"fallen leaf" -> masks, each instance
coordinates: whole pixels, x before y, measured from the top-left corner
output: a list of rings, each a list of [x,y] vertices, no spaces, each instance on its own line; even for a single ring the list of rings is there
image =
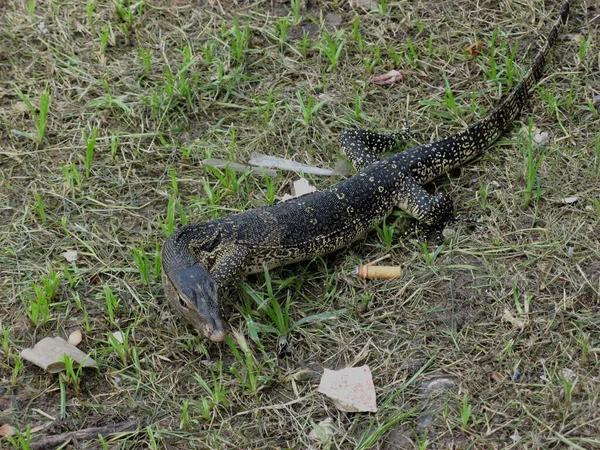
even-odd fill
[[[340,411],[351,412],[359,412],[363,411],[376,412],[377,410],[375,390],[372,378],[371,372],[368,366],[360,366],[362,367],[348,368],[337,371],[325,369],[318,388],[318,392],[322,393],[331,398]]]
[[[476,41],[476,42],[470,45],[466,48],[466,50],[471,56],[475,57],[480,53],[483,48],[483,45],[481,41]]]
[[[71,262],[78,260],[78,252],[75,250],[68,250],[60,254],[68,261]]]
[[[526,321],[520,318],[514,316],[508,308],[505,308],[503,312],[502,321],[505,321],[510,323],[515,327],[523,329],[526,325]]]
[[[403,78],[402,74],[395,70],[391,71],[381,75],[379,75],[373,78],[373,83],[376,85],[390,85],[398,82],[402,80]]]
[[[12,426],[8,424],[3,424],[5,425],[0,426],[0,437],[4,437],[13,435],[15,434],[15,430]]]
[[[75,346],[79,345],[80,342],[81,344],[82,338],[82,332],[79,330],[75,330],[69,335],[68,342],[69,343]]]
[[[87,367],[98,367],[94,360],[78,348],[59,337],[46,337],[40,341],[32,348],[25,349],[20,353],[20,357],[51,373],[56,373],[65,370],[64,357],[66,354],[74,360],[74,369],[80,366]]]

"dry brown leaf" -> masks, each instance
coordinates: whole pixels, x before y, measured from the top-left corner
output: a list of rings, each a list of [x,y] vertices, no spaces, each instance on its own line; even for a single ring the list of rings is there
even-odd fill
[[[480,53],[483,48],[483,45],[481,41],[477,41],[466,48],[466,50],[471,56],[475,57]]]
[[[7,424],[3,424],[5,425],[0,426],[0,437],[4,437],[13,435],[15,434],[15,430],[14,429],[11,425]]]

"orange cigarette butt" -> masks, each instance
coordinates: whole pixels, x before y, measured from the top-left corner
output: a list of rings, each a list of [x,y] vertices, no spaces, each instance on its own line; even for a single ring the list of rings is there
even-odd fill
[[[396,278],[401,276],[402,270],[400,266],[381,266],[363,265],[356,267],[355,272],[360,278],[369,279],[387,279]]]

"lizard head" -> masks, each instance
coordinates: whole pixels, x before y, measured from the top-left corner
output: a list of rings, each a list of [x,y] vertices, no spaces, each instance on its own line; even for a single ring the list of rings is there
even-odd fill
[[[197,263],[188,267],[169,270],[163,264],[162,279],[165,296],[174,309],[205,337],[215,342],[222,341],[225,337],[225,332],[219,310],[219,305],[217,293],[217,286],[214,280],[203,266]]]

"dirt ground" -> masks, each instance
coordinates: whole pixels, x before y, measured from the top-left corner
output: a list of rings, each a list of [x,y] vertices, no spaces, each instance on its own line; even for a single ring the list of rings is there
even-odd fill
[[[600,448],[600,4],[592,0],[572,1],[571,16],[542,79],[515,125],[482,157],[435,181],[428,190],[449,192],[460,215],[479,222],[451,225],[441,246],[402,234],[410,221],[399,211],[364,239],[332,255],[244,279],[221,297],[230,335],[225,343],[206,342],[164,303],[160,275],[160,248],[166,236],[179,226],[279,201],[297,175],[284,171],[271,178],[208,168],[201,161],[213,157],[244,164],[255,151],[332,169],[341,156],[337,137],[343,129],[400,130],[406,119],[415,135],[409,146],[442,138],[485,116],[519,80],[556,17],[561,1],[495,1],[241,1],[13,0],[0,3],[0,421],[18,433],[0,440],[0,448],[41,448],[38,439],[135,420],[134,426],[120,433],[71,439],[61,448],[102,449],[501,449]],[[367,365],[372,370],[379,408],[378,413],[343,413],[316,389],[322,370]],[[80,348],[96,360],[99,368],[71,374],[49,374],[18,356],[46,336],[67,337],[77,329],[84,335]],[[353,275],[353,267],[386,256],[382,264],[403,266],[402,277],[392,280],[361,280]],[[373,76],[397,69],[404,78],[391,86],[375,86]],[[317,188],[324,188],[340,178],[307,176]],[[483,44],[478,55],[465,50],[478,40]]]

